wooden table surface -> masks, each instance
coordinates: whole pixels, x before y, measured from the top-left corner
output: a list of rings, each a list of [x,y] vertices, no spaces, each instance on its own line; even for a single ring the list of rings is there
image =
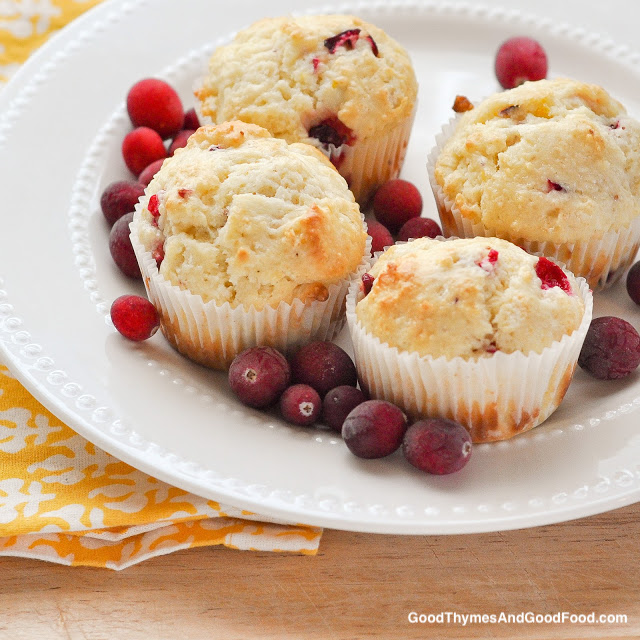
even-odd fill
[[[202,548],[166,555],[119,572],[102,569],[70,568],[20,558],[0,558],[0,640],[69,640],[270,639],[461,638],[640,638],[640,503],[619,510],[568,523],[508,532],[473,535],[404,537],[352,533],[326,530],[316,557]],[[607,624],[447,624],[409,623],[409,614],[489,614],[552,613],[586,614],[626,614],[627,623]]]

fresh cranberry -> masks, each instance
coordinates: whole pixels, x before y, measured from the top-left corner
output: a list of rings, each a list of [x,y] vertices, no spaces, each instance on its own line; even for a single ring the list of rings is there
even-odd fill
[[[112,258],[123,274],[131,278],[142,278],[141,273],[133,248],[130,238],[130,231],[129,226],[135,213],[131,212],[121,217],[113,226],[110,232],[109,239],[109,247]]]
[[[442,231],[437,222],[432,219],[423,217],[413,217],[403,224],[398,233],[397,241],[407,241],[411,239],[426,237],[435,238],[442,235]]]
[[[361,276],[362,284],[362,290],[365,296],[369,294],[373,286],[375,279],[371,274],[366,273]]]
[[[527,81],[541,80],[547,77],[547,57],[545,51],[538,41],[528,37],[513,37],[502,43],[497,52],[495,60],[495,71],[497,79],[504,89],[511,89]]]
[[[635,304],[640,305],[640,260],[632,266],[627,275],[626,286],[627,291],[630,297]]]
[[[164,139],[171,138],[181,129],[184,119],[184,114],[181,101],[175,90],[167,83],[161,80],[153,78],[147,78],[136,83],[129,91],[127,97],[127,108],[129,116],[134,127],[148,127],[154,130]]]
[[[420,216],[423,204],[421,195],[417,188],[410,182],[400,179],[394,179],[385,183],[376,191],[373,201],[373,208],[376,219],[383,224],[393,233],[397,233],[408,220]]]
[[[304,384],[296,384],[287,388],[281,396],[279,405],[282,416],[288,422],[298,425],[305,426],[313,424],[319,416],[322,408],[322,401],[318,393],[311,386]]]
[[[461,425],[451,420],[431,418],[416,422],[407,429],[403,441],[403,453],[408,462],[417,468],[428,473],[441,475],[456,472],[463,468],[469,460],[472,452],[472,442],[468,431]]]
[[[122,152],[125,163],[131,172],[137,176],[149,165],[153,162],[159,159],[164,159],[167,155],[162,139],[158,133],[147,127],[138,127],[126,135],[122,144]]]
[[[553,287],[558,287],[571,296],[572,292],[570,283],[564,271],[557,265],[542,255],[539,259],[535,267],[536,275],[541,279],[541,289],[549,289]]]
[[[137,201],[144,193],[144,186],[139,182],[128,180],[114,182],[108,185],[102,193],[100,201],[101,208],[106,220],[111,226],[124,215],[134,211]]]
[[[344,421],[349,413],[357,406],[366,400],[364,393],[359,389],[353,386],[347,385],[342,385],[330,390],[324,397],[322,408],[322,412],[323,422],[334,431],[341,433]]]
[[[290,361],[292,378],[293,382],[307,384],[312,387],[323,397],[328,391],[337,386],[344,385],[357,386],[357,375],[355,365],[347,353],[336,344],[328,341],[314,341],[304,346],[295,353]]]
[[[111,320],[118,332],[128,339],[134,341],[143,341],[154,335],[159,327],[159,316],[153,304],[148,300],[140,296],[127,294],[119,297],[112,304],[110,311]]]
[[[139,182],[146,187],[151,181],[155,175],[160,169],[164,161],[164,158],[160,158],[149,165],[142,171],[138,177]]]
[[[228,372],[228,378],[230,386],[240,401],[249,406],[256,408],[263,408],[273,405],[280,397],[289,384],[290,378],[290,367],[285,357],[276,349],[266,346],[248,348],[235,357]]]
[[[391,454],[400,447],[407,427],[406,417],[398,407],[388,402],[381,400],[368,400],[355,407],[348,415],[344,421],[342,428],[342,436],[349,450],[355,455],[362,458],[380,458]]]
[[[367,232],[371,239],[371,255],[373,256],[376,252],[383,251],[385,247],[393,245],[394,241],[392,236],[388,229],[381,223],[373,220],[367,221]]]
[[[630,323],[618,317],[612,316],[604,316],[593,319],[588,330],[579,356],[578,363],[581,367],[593,376],[600,379],[607,380],[623,378],[637,368],[640,363],[640,335]]]
[[[185,112],[184,116],[184,120],[181,129],[196,130],[200,127],[200,123],[196,112],[193,107]]]
[[[168,155],[173,156],[175,152],[178,148],[182,148],[186,146],[189,138],[195,131],[190,129],[184,129],[179,132],[175,137],[171,143],[168,150]]]

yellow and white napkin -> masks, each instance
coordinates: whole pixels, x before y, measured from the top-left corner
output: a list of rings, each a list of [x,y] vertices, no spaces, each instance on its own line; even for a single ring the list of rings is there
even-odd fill
[[[131,467],[94,446],[58,420],[38,402],[0,364],[0,555],[28,557],[70,565],[82,565],[121,569],[149,558],[181,549],[212,545],[222,545],[238,549],[316,554],[322,529],[307,526],[278,524],[260,516],[196,496],[166,484]],[[31,53],[54,32],[102,0],[6,0],[0,3],[0,88],[4,85]]]
[[[127,465],[96,447],[58,420],[29,394],[4,366],[0,366],[0,555],[23,556],[70,565],[85,565],[121,569],[151,557],[187,548],[220,544],[237,549],[316,554],[322,530],[314,527],[277,524],[267,518],[199,497],[160,481]]]

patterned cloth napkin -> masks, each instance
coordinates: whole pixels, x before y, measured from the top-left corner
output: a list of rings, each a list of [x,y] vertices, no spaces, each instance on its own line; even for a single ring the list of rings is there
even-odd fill
[[[69,565],[81,565],[121,569],[151,557],[186,548],[221,544],[231,548],[316,554],[322,533],[320,528],[278,523],[270,519],[196,496],[166,484],[133,468],[95,447],[58,420],[0,365],[0,555],[29,557]],[[0,5],[0,88],[34,50],[53,33],[101,0],[1,0]]]

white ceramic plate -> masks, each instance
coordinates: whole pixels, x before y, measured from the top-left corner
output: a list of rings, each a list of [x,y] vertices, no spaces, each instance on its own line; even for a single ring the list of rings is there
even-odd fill
[[[524,527],[570,519],[632,503],[640,498],[640,376],[609,384],[596,381],[579,371],[561,408],[544,425],[507,443],[477,446],[467,468],[449,477],[428,477],[409,467],[398,454],[380,461],[361,461],[349,454],[341,440],[325,430],[292,428],[274,416],[245,409],[232,398],[221,375],[193,365],[172,351],[160,335],[137,347],[114,332],[107,319],[110,302],[121,293],[143,290],[119,275],[108,254],[107,231],[98,207],[100,192],[110,181],[127,176],[118,150],[128,126],[122,103],[130,84],[147,75],[162,75],[179,88],[187,106],[191,106],[190,88],[217,39],[259,17],[301,10],[298,1],[274,0],[266,9],[257,1],[227,5],[222,16],[209,1],[115,1],[88,13],[32,59],[0,97],[0,174],[2,245],[0,252],[0,341],[6,362],[31,392],[71,427],[114,455],[170,483],[199,494],[277,518],[336,528],[392,533],[462,533]],[[448,117],[456,93],[476,98],[497,90],[491,65],[496,45],[511,34],[528,33],[541,39],[549,54],[552,75],[564,74],[603,84],[640,117],[640,72],[638,56],[588,34],[510,12],[462,6],[404,3],[335,6],[380,24],[403,43],[411,53],[421,86],[418,116],[403,176],[421,185],[428,215],[435,214],[424,165],[435,134]],[[640,326],[640,313],[620,287],[597,298],[596,315],[615,313]],[[196,19],[202,11],[212,20]]]

